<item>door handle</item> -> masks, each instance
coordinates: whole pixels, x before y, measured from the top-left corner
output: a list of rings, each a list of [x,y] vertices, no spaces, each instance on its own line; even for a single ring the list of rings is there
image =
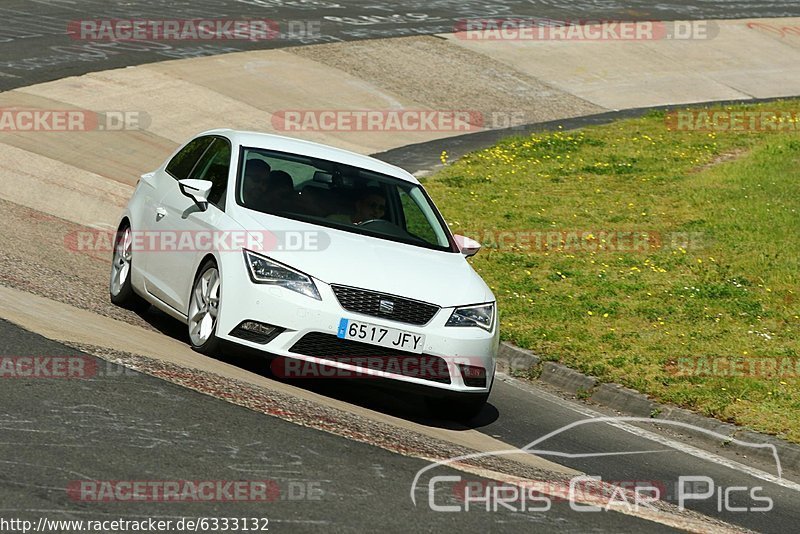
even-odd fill
[[[162,219],[167,216],[167,211],[166,209],[162,207],[158,207],[156,210],[156,220],[159,221]]]

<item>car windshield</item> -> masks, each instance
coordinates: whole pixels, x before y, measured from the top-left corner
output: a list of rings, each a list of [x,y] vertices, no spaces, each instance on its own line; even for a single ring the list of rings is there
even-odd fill
[[[456,250],[440,215],[422,188],[418,185],[367,170],[325,160],[253,148],[242,148],[236,191],[237,203],[249,209],[357,233],[429,248],[450,251]]]

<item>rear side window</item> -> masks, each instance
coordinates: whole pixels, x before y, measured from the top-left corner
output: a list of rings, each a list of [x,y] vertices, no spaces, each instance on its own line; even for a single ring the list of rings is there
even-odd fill
[[[166,171],[177,180],[187,179],[200,158],[214,140],[214,137],[206,136],[192,140],[174,156],[167,166]]]

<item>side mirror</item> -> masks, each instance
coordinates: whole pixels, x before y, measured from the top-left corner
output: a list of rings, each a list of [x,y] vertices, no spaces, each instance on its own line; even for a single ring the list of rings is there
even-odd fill
[[[470,257],[478,253],[481,248],[481,244],[477,241],[471,238],[464,236],[456,234],[454,238],[462,254],[466,257]]]
[[[211,181],[192,179],[185,179],[178,182],[181,193],[194,201],[201,211],[205,211],[208,207],[208,195],[213,185]]]

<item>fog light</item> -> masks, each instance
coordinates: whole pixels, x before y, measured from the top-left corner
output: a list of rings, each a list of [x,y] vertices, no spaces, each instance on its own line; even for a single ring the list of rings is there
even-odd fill
[[[267,343],[284,330],[273,325],[262,323],[256,321],[248,320],[241,323],[229,333],[230,335],[238,338],[257,343],[263,344]]]
[[[243,321],[239,326],[244,330],[264,335],[268,335],[275,330],[274,326],[264,324],[253,321]]]
[[[482,367],[459,364],[458,366],[465,384],[467,387],[486,387],[486,370]]]

